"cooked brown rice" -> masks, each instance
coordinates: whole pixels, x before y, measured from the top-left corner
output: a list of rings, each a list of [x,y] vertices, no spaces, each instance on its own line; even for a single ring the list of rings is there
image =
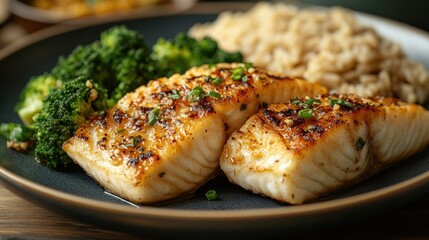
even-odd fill
[[[310,81],[320,83],[337,93],[354,93],[364,96],[394,96],[408,102],[423,103],[427,101],[429,94],[429,75],[423,64],[408,59],[399,45],[381,36],[370,26],[360,24],[353,12],[343,8],[330,8],[326,10],[316,9],[303,9],[282,3],[273,3],[261,2],[246,12],[222,12],[214,22],[196,24],[189,31],[189,35],[199,38],[207,35],[217,40],[221,48],[231,51],[241,51],[247,61],[272,71],[301,76]]]

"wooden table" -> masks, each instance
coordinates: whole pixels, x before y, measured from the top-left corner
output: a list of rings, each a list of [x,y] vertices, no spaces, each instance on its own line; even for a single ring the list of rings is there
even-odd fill
[[[65,217],[44,209],[18,196],[1,186],[0,187],[0,239],[122,239],[143,239],[138,236],[126,233],[117,232],[105,229],[81,222]],[[313,232],[309,228],[309,234],[303,236],[289,237],[287,239],[328,239],[332,240],[337,239],[393,239],[397,240],[404,239],[429,239],[429,194],[427,196],[413,203],[400,208],[383,216],[379,216],[360,223],[350,225],[337,229],[329,229],[317,232]]]
[[[54,213],[38,206],[14,194],[0,185],[0,239],[51,239],[125,239],[142,239],[137,236],[124,233],[116,232],[104,229],[80,222],[74,220]]]

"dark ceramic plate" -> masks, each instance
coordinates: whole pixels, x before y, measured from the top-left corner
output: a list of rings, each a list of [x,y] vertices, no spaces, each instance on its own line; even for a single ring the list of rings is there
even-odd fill
[[[85,221],[113,229],[144,233],[150,236],[167,238],[181,236],[185,238],[221,238],[225,236],[266,237],[270,235],[297,233],[303,230],[332,227],[386,212],[429,192],[429,148],[378,174],[334,195],[314,203],[298,206],[284,205],[269,199],[245,191],[231,184],[223,177],[212,180],[190,197],[157,206],[134,206],[106,193],[79,168],[66,172],[58,172],[39,166],[31,157],[6,149],[4,139],[0,139],[0,183],[17,194],[53,211]],[[21,89],[30,77],[47,71],[56,63],[58,56],[69,53],[76,46],[94,41],[102,31],[116,24],[124,24],[143,33],[149,44],[153,44],[158,37],[170,38],[180,31],[185,31],[194,23],[214,20],[217,11],[228,8],[245,10],[249,5],[238,4],[230,5],[203,4],[184,14],[140,18],[134,17],[107,22],[87,23],[83,27],[71,26],[60,26],[48,29],[16,43],[0,51],[0,75],[2,86],[0,90],[0,101],[1,107],[0,122],[20,121],[12,110]],[[429,67],[429,37],[426,33],[410,27],[377,17],[359,14],[361,20],[372,24],[388,37],[402,44],[409,56],[420,61]],[[209,189],[214,189],[219,193],[220,201],[206,201],[204,194]]]

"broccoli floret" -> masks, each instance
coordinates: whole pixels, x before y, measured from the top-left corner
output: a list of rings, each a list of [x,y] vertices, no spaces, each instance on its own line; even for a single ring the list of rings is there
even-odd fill
[[[16,110],[24,123],[30,127],[14,125],[9,128],[4,125],[2,134],[9,138],[14,136],[17,140],[32,136],[24,134],[33,131],[33,139],[26,142],[35,142],[34,153],[38,162],[56,170],[67,167],[73,162],[62,149],[62,143],[72,136],[80,125],[97,112],[103,111],[112,106],[127,93],[142,85],[146,84],[149,80],[184,72],[193,66],[223,62],[242,62],[243,58],[239,52],[228,52],[221,50],[213,39],[207,37],[199,40],[190,37],[185,33],[179,34],[172,40],[161,39],[150,49],[146,44],[142,34],[122,26],[116,26],[102,33],[99,40],[87,45],[78,46],[67,56],[60,57],[55,67],[48,73],[32,78],[22,92]]]
[[[25,87],[21,92],[19,101],[15,108],[15,110],[25,125],[30,126],[33,124],[35,115],[41,111],[43,99],[48,95],[50,90],[60,87],[65,82],[73,80],[80,76],[84,79],[92,79],[97,83],[113,89],[115,81],[108,66],[101,61],[101,58],[97,43],[84,46],[79,46],[73,50],[73,52],[66,57],[62,56],[59,59],[55,67],[48,73],[37,76],[31,78]]]
[[[114,66],[121,62],[122,59],[127,56],[129,51],[140,49],[149,55],[149,47],[147,46],[143,36],[139,32],[128,29],[126,26],[120,25],[111,28],[101,33],[100,42],[101,55],[104,62],[111,66]]]
[[[100,39],[90,44],[77,46],[69,55],[60,57],[55,67],[48,73],[32,78],[22,92],[20,101],[16,106],[16,110],[24,123],[30,127],[34,128],[36,145],[34,151],[37,160],[41,163],[54,169],[67,167],[72,161],[62,149],[62,143],[67,139],[72,136],[79,125],[95,112],[107,109],[112,106],[126,93],[148,82],[152,76],[149,69],[153,68],[150,56],[150,51],[143,38],[137,31],[130,30],[123,26],[116,26],[102,33]],[[87,79],[92,79],[88,83]]]
[[[35,132],[33,129],[17,123],[3,123],[1,124],[0,125],[0,135],[4,136],[6,139],[12,141],[17,142],[21,142],[34,141],[35,139]]]
[[[27,84],[23,89],[20,94],[19,100],[15,107],[15,110],[24,124],[27,126],[31,126],[33,123],[33,118],[37,113],[41,111],[43,99],[49,94],[50,90],[60,87],[62,82],[54,77],[50,74],[43,74],[43,75],[32,77]]]
[[[187,48],[182,49],[177,46],[172,42],[162,38],[160,38],[153,47],[152,58],[156,61],[156,66],[154,69],[156,72],[154,77],[170,76],[175,73],[183,73],[191,65],[190,61],[192,61],[192,55],[191,51]]]
[[[127,93],[135,89],[140,86],[145,84],[151,79],[147,68],[148,66],[145,58],[149,55],[142,50],[137,48],[137,50],[129,51],[127,57],[125,58],[116,66],[115,71],[118,84],[111,94],[110,98],[110,102],[109,106],[111,106],[115,103]]]
[[[2,123],[0,126],[0,134],[6,138],[7,142],[7,148],[14,149],[18,151],[28,153],[33,149],[35,142],[35,132],[33,129],[17,123]]]
[[[62,149],[63,142],[72,136],[80,124],[97,112],[107,110],[107,90],[96,83],[91,81],[84,81],[80,78],[66,82],[62,87],[52,91],[43,101],[43,109],[36,117],[34,125],[37,132],[36,137],[37,143],[35,149],[35,154],[37,161],[46,166],[55,169],[67,167],[72,161]]]
[[[114,78],[111,72],[110,66],[103,62],[101,56],[100,48],[99,43],[95,41],[94,43],[86,45],[80,45],[73,50],[67,57],[61,56],[56,65],[52,70],[52,74],[55,78],[60,79],[64,82],[76,79],[77,77],[81,77],[84,79],[91,79],[95,82],[102,85],[113,88]]]
[[[102,33],[100,41],[100,53],[104,63],[110,66],[112,72],[116,80],[115,88],[113,90],[110,94],[110,98],[109,105],[111,106],[127,93],[142,85],[147,83],[152,77],[152,61],[150,58],[150,50],[141,34],[136,31],[131,30],[123,26],[116,26]]]
[[[163,38],[158,39],[158,40],[153,47],[151,57],[155,63],[155,78],[166,76],[170,76],[175,73],[183,73],[190,68],[194,66],[199,66],[205,64],[211,64],[223,62],[243,62],[243,55],[239,52],[227,52],[219,48],[216,41],[209,37],[198,40],[189,36],[185,33],[179,33],[173,40],[167,40]]]
[[[96,83],[107,89],[109,97],[109,106],[113,106],[125,93],[129,92],[151,80],[153,76],[151,69],[153,69],[152,59],[150,57],[150,50],[141,34],[136,31],[131,30],[124,26],[116,26],[107,30],[102,33],[99,40],[87,45],[80,45],[73,50],[68,56],[61,56],[49,75],[53,79],[58,79],[58,82],[65,82],[73,80],[80,76],[83,79],[91,79]],[[32,123],[31,118],[42,109],[41,102],[44,98],[41,98],[36,109],[28,114],[24,111],[22,118],[24,122]]]

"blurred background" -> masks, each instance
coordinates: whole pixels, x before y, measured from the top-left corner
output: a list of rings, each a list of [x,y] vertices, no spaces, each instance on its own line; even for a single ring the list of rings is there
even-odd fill
[[[429,5],[429,1],[425,0],[300,0],[300,2],[317,5],[328,6],[333,6],[335,5],[347,7],[354,10],[384,17],[399,21],[422,29],[429,32],[429,17],[428,13]]]
[[[153,15],[185,11],[199,2],[219,2],[219,4],[226,2],[233,2],[235,1],[189,0],[0,0],[0,49],[13,41],[29,34],[50,26],[74,20],[94,19],[114,17],[118,17],[131,14],[146,15]],[[343,6],[358,11],[372,14],[392,19],[429,31],[429,19],[427,11],[429,5],[429,1],[423,0],[338,0],[284,0],[284,2],[308,4],[324,6]],[[253,1],[237,1],[234,2],[251,2]]]

